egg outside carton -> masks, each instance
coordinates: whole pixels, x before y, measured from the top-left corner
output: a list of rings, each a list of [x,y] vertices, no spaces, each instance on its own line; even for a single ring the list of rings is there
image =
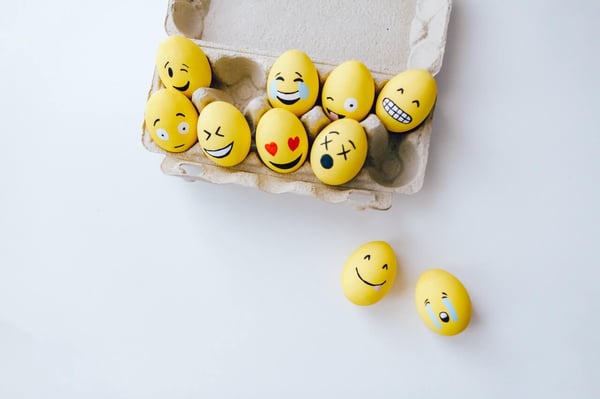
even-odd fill
[[[297,171],[287,174],[276,173],[264,166],[253,147],[247,158],[239,165],[227,168],[216,165],[205,156],[198,143],[186,152],[174,154],[163,151],[154,144],[144,127],[143,142],[148,150],[166,155],[160,168],[168,175],[179,176],[191,181],[205,181],[218,184],[230,183],[257,188],[270,193],[292,193],[311,196],[330,203],[346,203],[358,209],[369,208],[383,210],[391,208],[393,193],[412,194],[418,191],[422,186],[431,129],[431,117],[418,129],[408,134],[389,134],[375,115],[371,114],[361,123],[365,129],[369,142],[369,152],[365,165],[357,176],[345,185],[329,186],[319,181],[315,176],[308,161]],[[216,90],[224,93],[233,104],[245,113],[253,132],[258,117],[249,116],[248,103],[263,96],[269,67],[277,57],[254,54],[246,54],[199,42],[213,66],[213,79]],[[315,63],[323,79],[336,66],[320,63]],[[150,94],[163,87],[155,70]],[[378,91],[390,76],[374,73]],[[306,120],[321,107],[316,107],[301,118],[305,126],[312,124]],[[227,71],[246,71],[237,80],[228,75]],[[201,109],[203,99],[194,97],[196,107]],[[313,139],[317,132],[308,128],[309,134]],[[317,118],[326,118],[321,110]],[[234,67],[241,62],[242,68]],[[312,126],[320,122],[313,121]]]

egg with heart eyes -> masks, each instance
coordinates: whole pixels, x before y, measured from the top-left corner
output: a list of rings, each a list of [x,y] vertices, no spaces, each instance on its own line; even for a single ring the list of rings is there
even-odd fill
[[[255,139],[257,151],[260,158],[265,165],[272,170],[279,173],[290,173],[301,167],[305,161],[308,155],[308,137],[303,124],[292,112],[282,108],[273,108],[266,112],[260,119],[256,128]]]

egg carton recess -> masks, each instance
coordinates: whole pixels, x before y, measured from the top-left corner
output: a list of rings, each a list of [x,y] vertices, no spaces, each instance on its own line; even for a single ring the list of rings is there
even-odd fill
[[[357,0],[345,3],[310,0],[299,2],[269,0],[240,2],[235,0],[169,0],[165,28],[168,35],[182,35],[194,40],[204,51],[210,62],[213,74],[212,88],[225,93],[232,103],[246,115],[254,135],[254,122],[251,117],[253,100],[266,96],[266,81],[271,64],[285,51],[294,48],[304,51],[311,57],[319,73],[321,86],[330,71],[343,62],[352,59],[360,60],[370,69],[376,84],[376,96],[388,79],[407,69],[425,69],[436,75],[441,67],[452,0]],[[354,179],[342,186],[329,186],[319,182],[307,161],[298,171],[287,174],[277,174],[262,164],[253,145],[247,158],[238,166],[227,168],[217,166],[204,155],[198,144],[183,153],[168,153],[156,146],[143,125],[142,141],[147,150],[165,155],[160,168],[164,173],[194,181],[198,180],[221,184],[229,183],[256,188],[272,193],[292,193],[306,195],[331,203],[345,203],[359,209],[371,208],[382,210],[391,208],[393,193],[412,194],[418,192],[423,184],[432,129],[433,112],[419,128],[407,134],[388,133],[373,112],[362,123],[369,139],[369,152],[364,167]],[[148,97],[163,86],[155,69]],[[301,118],[305,125],[318,126],[310,111]],[[307,129],[311,139],[318,133]],[[342,10],[340,4],[349,5]]]

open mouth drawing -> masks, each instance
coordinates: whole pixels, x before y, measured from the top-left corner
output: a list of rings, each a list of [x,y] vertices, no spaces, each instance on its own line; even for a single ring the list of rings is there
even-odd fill
[[[233,142],[232,142],[226,146],[219,149],[213,150],[204,149],[205,153],[212,157],[217,158],[223,158],[230,154],[232,150],[233,146]]]
[[[291,105],[295,103],[300,100],[300,95],[299,91],[289,92],[290,93],[286,92],[277,91],[277,95],[276,98],[284,104],[289,105]]]

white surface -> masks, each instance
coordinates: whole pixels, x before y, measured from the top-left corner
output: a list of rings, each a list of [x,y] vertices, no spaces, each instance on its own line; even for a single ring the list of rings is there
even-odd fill
[[[246,188],[186,182],[160,174],[160,156],[145,151],[140,142],[140,128],[156,45],[162,39],[166,0],[123,2],[37,2],[7,2],[0,15],[2,151],[0,169],[0,398],[352,398],[377,397],[436,398],[598,397],[599,259],[599,136],[598,120],[600,8],[596,1],[562,2],[555,1],[505,2],[456,1],[451,18],[446,56],[438,81],[441,87],[424,190],[411,197],[396,196],[390,212],[359,212],[344,206],[332,206],[307,197],[268,194]],[[476,310],[473,322],[464,333],[452,339],[432,334],[419,320],[411,297],[417,276],[429,267],[442,267],[456,274],[469,289]],[[353,307],[342,295],[338,281],[344,260],[359,244],[374,239],[385,239],[395,247],[401,266],[400,277],[390,295],[372,308]]]

